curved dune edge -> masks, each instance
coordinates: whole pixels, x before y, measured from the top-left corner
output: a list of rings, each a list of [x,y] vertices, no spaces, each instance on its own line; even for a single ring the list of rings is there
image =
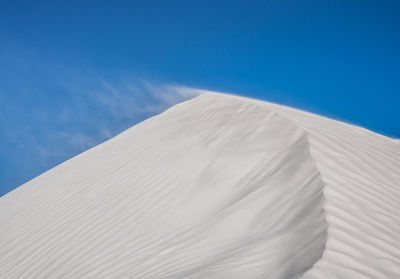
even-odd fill
[[[275,104],[212,92],[205,92],[200,96],[175,106],[163,113],[129,129],[116,137],[56,167],[13,191],[0,199],[0,274],[6,278],[308,278],[399,278],[400,248],[399,230],[400,194],[400,144],[396,141],[355,126]]]
[[[276,112],[293,122],[307,133],[310,145],[310,151],[325,182],[324,194],[325,198],[324,208],[327,215],[328,231],[328,236],[325,250],[321,258],[301,278],[400,278],[400,220],[399,216],[400,212],[400,144],[399,140],[386,137],[363,128],[295,109],[279,105],[241,97],[232,96]]]

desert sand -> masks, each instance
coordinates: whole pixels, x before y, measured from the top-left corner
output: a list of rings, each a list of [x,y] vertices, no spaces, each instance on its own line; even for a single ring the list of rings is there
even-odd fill
[[[199,91],[201,94],[137,125],[109,140],[59,165],[0,198],[0,278],[6,278],[212,278],[400,278],[400,141],[353,125],[276,104],[213,92]]]

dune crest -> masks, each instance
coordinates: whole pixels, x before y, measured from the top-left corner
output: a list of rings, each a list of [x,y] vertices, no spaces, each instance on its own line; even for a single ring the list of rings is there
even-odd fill
[[[0,198],[0,274],[5,278],[299,278],[400,278],[400,260],[400,145],[397,141],[351,125],[287,107],[245,98],[212,92],[203,92],[200,96],[176,106],[127,130],[115,137],[65,162]]]

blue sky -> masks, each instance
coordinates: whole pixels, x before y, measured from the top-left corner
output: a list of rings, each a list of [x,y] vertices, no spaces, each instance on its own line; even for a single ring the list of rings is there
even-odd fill
[[[180,87],[193,87],[234,93],[293,106],[356,124],[393,137],[400,137],[400,1],[204,1],[48,1],[0,1],[0,196],[50,168],[178,102],[192,97],[191,92]]]

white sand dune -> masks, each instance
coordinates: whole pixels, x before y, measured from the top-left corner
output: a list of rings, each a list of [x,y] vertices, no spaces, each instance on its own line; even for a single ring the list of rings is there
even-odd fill
[[[129,129],[112,139],[69,160],[0,198],[0,278],[299,278],[400,278],[400,142],[355,126],[275,104],[217,93],[207,92],[191,100],[177,105],[163,113]]]

